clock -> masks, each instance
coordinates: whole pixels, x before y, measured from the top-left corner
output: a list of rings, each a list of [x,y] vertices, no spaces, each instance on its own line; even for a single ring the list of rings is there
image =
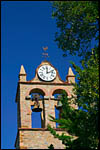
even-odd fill
[[[45,81],[51,81],[55,79],[56,77],[56,71],[52,66],[48,65],[42,65],[38,70],[38,74],[39,78]]]

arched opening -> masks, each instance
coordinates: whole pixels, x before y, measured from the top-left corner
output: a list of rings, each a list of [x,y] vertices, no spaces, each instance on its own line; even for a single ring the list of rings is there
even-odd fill
[[[58,100],[59,102],[61,98],[60,97],[63,93],[63,92],[67,92],[65,90],[61,89],[56,89],[55,91],[54,89],[52,96],[54,96],[55,99],[57,99],[57,106],[56,104],[55,109],[55,117],[56,119],[60,119],[62,109],[61,105],[62,104],[58,102]],[[59,123],[56,123],[56,128],[59,127]],[[66,94],[67,94],[68,93],[66,93]],[[59,105],[59,106],[58,107],[58,105]]]
[[[31,119],[32,121],[31,120],[32,124],[32,128],[43,128],[44,118],[43,114],[44,110],[44,96],[45,94],[43,90],[36,88],[34,89],[32,89],[29,94],[30,94],[32,98],[31,110],[32,110]],[[37,104],[38,102],[38,106]]]
[[[29,94],[36,93],[38,93],[43,96],[45,95],[45,92],[41,89],[37,88],[35,88],[31,90]]]
[[[61,89],[57,89],[53,91],[52,95],[57,94],[63,94],[63,92],[66,92],[67,96],[68,95],[66,91],[67,90]]]

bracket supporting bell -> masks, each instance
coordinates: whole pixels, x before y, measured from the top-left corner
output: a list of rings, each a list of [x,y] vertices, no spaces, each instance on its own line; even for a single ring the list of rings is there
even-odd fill
[[[27,95],[29,96],[26,96],[26,100],[31,100],[31,95]]]

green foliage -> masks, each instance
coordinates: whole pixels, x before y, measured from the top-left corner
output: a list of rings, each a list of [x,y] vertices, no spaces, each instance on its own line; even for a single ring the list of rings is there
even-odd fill
[[[83,132],[81,136],[79,132],[80,139],[81,141],[81,137],[85,137],[86,140],[87,138],[86,144],[87,142],[87,146],[89,146],[89,148],[93,147],[95,149],[97,147],[98,143],[98,139],[99,135],[98,128],[99,104],[99,62],[98,55],[99,49],[97,48],[95,48],[95,54],[93,54],[91,55],[89,60],[86,63],[83,59],[82,64],[83,70],[81,70],[77,65],[75,68],[77,69],[75,69],[77,73],[79,80],[80,81],[76,84],[75,85],[74,91],[77,96],[76,103],[77,101],[78,106],[83,108],[85,110],[84,115],[80,123],[80,127],[83,126]],[[81,109],[82,113],[84,112]],[[75,64],[73,65],[75,66]],[[81,114],[80,115],[81,117]],[[84,143],[85,145],[85,142]]]
[[[97,118],[98,114],[98,110],[93,111],[89,112],[91,111],[88,111],[80,109],[75,109],[71,107],[70,108],[71,100],[72,99],[68,99],[68,98],[65,92],[64,92],[61,100],[63,105],[62,108],[61,119],[56,119],[51,116],[50,115],[51,120],[60,124],[60,126],[59,127],[63,129],[68,133],[69,133],[69,136],[68,136],[63,133],[62,134],[62,135],[57,134],[55,130],[48,125],[48,128],[52,135],[53,133],[54,137],[60,139],[58,140],[62,140],[62,143],[65,144],[67,150],[68,149],[96,149],[98,145],[98,120]],[[88,110],[89,110],[89,105],[86,105],[85,109],[88,108]],[[83,106],[83,101],[82,104],[81,106]],[[76,138],[73,137],[77,136],[76,137]],[[92,107],[94,107],[93,105]],[[76,100],[77,102],[77,99]],[[77,103],[78,105],[78,102]]]
[[[54,149],[54,147],[52,143],[48,148],[50,149]]]
[[[54,137],[60,139],[58,140],[62,140],[62,143],[65,144],[67,143],[67,148],[70,144],[71,145],[73,137],[71,136],[66,136],[63,132],[61,135],[57,134],[55,130],[52,128],[51,127],[49,124],[47,127],[50,132]]]
[[[58,47],[62,49],[64,53],[64,56],[69,53],[73,55],[75,55],[78,51],[78,55],[80,56],[84,56],[91,53],[90,47],[91,41],[94,37],[95,40],[98,40],[99,25],[98,23],[99,19],[98,2],[99,1],[57,1],[53,2],[53,10],[52,15],[55,19],[56,18],[57,27],[59,28],[59,32],[56,32],[55,38],[55,42],[56,40],[58,44]]]
[[[82,61],[82,65],[83,69],[80,68],[73,63],[73,65],[77,73],[76,76],[79,80],[80,81],[76,84],[75,85],[75,90],[74,90],[76,95],[78,96],[77,101],[77,103],[86,109],[91,112],[92,111],[96,111],[98,110],[99,96],[99,62],[98,55],[97,53],[90,55],[90,58],[86,63],[83,59]],[[95,52],[97,51],[98,53],[98,48],[94,48],[96,49]],[[88,108],[87,106],[88,104]],[[87,104],[84,104],[85,103]]]
[[[69,100],[65,92],[62,95],[61,101],[63,105],[62,108],[61,119],[55,119],[52,117],[51,116],[51,120],[60,124],[60,128],[62,128],[66,130],[71,136],[69,141],[65,139],[66,135],[64,138],[60,137],[59,138],[66,146],[66,148],[77,149],[75,148],[84,149],[97,149],[99,141],[98,136],[99,138],[98,123],[99,103],[99,70],[98,51],[99,53],[98,48],[95,48],[95,53],[93,53],[90,57],[90,58],[86,63],[83,59],[82,62],[83,71],[80,67],[76,66],[73,62],[73,67],[74,67],[77,73],[76,76],[79,80],[74,86],[75,86],[74,91],[73,91],[76,96],[77,94],[77,96],[74,103],[78,105],[79,109],[75,109],[71,107],[70,108],[71,100],[70,98]],[[74,135],[78,137],[77,139],[72,140],[72,136],[74,136]],[[56,134],[56,130],[54,133]]]

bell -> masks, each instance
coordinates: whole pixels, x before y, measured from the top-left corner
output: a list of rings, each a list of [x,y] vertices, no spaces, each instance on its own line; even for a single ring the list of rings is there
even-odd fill
[[[62,102],[60,101],[61,97],[61,95],[58,95],[57,100],[58,98],[57,106],[56,107],[57,109],[61,109],[62,105]]]
[[[61,109],[62,105],[62,103],[63,102],[59,101],[58,100],[56,108],[59,109]]]
[[[39,101],[39,95],[34,95],[34,100],[35,100],[34,104],[34,108],[31,110],[34,112],[41,112],[42,111],[42,107],[41,109],[40,106],[38,99]]]
[[[38,104],[35,100],[34,104],[34,108],[31,110],[34,112],[41,112],[42,111],[42,107],[41,109],[40,106],[39,101]]]

